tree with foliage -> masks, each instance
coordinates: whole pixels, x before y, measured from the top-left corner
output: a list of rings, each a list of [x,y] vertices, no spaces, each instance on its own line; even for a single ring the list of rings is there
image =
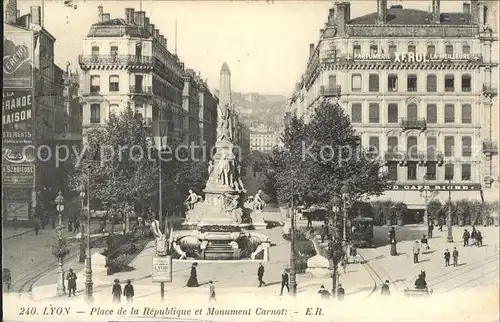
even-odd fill
[[[292,118],[286,126],[283,134],[284,150],[274,153],[271,158],[270,165],[275,174],[278,202],[289,204],[292,192],[304,199],[308,199],[314,203],[330,203],[334,196],[342,196],[341,188],[347,185],[349,200],[358,201],[370,196],[380,195],[387,187],[387,179],[381,172],[383,165],[381,161],[366,154],[357,145],[357,137],[348,117],[342,108],[337,104],[332,104],[325,101],[315,111],[314,116],[310,123],[305,124],[303,120],[296,117]]]
[[[102,209],[120,215],[128,209],[140,210],[141,207],[156,197],[158,189],[158,166],[153,154],[154,150],[148,140],[149,130],[145,127],[141,116],[133,111],[129,107],[119,115],[111,114],[107,127],[90,130],[87,134],[87,143],[84,157],[80,160],[75,160],[75,172],[71,179],[71,185],[74,190],[87,185],[88,177],[90,180],[90,196],[92,209]]]

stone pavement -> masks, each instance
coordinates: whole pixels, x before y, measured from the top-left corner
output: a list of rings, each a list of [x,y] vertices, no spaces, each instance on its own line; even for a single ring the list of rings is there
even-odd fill
[[[282,238],[283,227],[278,226],[261,232],[271,238],[272,245],[270,251],[270,262],[264,263],[265,270],[264,279],[267,283],[265,287],[258,289],[257,273],[258,261],[198,261],[198,280],[202,287],[193,289],[185,287],[193,261],[185,260],[173,260],[173,283],[165,283],[166,293],[171,294],[195,293],[203,289],[210,279],[221,292],[231,292],[231,290],[242,290],[267,294],[271,296],[278,296],[281,283],[281,274],[289,265],[290,243]],[[133,261],[130,266],[134,267],[134,271],[117,273],[110,276],[93,276],[94,287],[98,293],[102,289],[110,288],[113,280],[117,278],[124,282],[128,279],[132,280],[138,296],[152,296],[159,293],[159,285],[153,285],[151,278],[152,268],[152,257],[155,253],[153,241]],[[347,274],[341,275],[340,279],[344,286],[348,295],[357,296],[367,296],[374,288],[373,280],[362,265],[358,264],[348,265]],[[298,292],[316,294],[320,286],[324,284],[327,289],[331,289],[332,282],[330,278],[313,278],[303,274],[297,274]],[[33,290],[32,297],[37,300],[53,297],[56,289],[56,284],[44,285],[38,282]],[[83,264],[70,264],[78,275],[77,288],[83,291],[85,279]],[[265,212],[265,220],[277,221],[281,218],[279,213],[271,213]],[[109,290],[105,290],[105,294],[109,294]]]
[[[3,235],[2,239],[5,240],[6,240],[27,234],[31,232],[34,234],[34,228],[18,228],[8,227],[4,227],[2,230],[2,235]]]
[[[427,254],[419,254],[419,263],[414,264],[412,250],[414,241],[406,241],[397,243],[398,256],[390,256],[390,246],[368,249],[357,249],[376,273],[380,281],[390,280],[392,291],[401,294],[406,287],[413,287],[417,275],[422,271],[426,271],[426,279],[430,288],[434,290],[435,294],[443,294],[455,291],[473,290],[481,289],[488,284],[493,287],[498,287],[499,279],[499,270],[498,266],[499,256],[499,232],[497,227],[478,227],[484,236],[483,247],[479,248],[475,246],[464,247],[461,238],[464,229],[471,231],[471,227],[453,227],[454,243],[448,243],[446,227],[442,227],[444,232],[434,231],[435,237],[429,240],[430,249]],[[459,252],[459,266],[444,267],[444,253],[447,248],[451,253],[455,246]]]

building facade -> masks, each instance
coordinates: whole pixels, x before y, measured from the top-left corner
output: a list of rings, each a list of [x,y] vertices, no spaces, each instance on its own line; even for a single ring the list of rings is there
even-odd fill
[[[16,0],[9,0],[6,5],[4,24],[4,56],[2,124],[2,166],[3,170],[2,191],[3,204],[2,209],[4,220],[10,222],[15,218],[18,223],[28,224],[36,215],[41,217],[56,215],[53,201],[60,189],[65,194],[68,190],[64,178],[64,172],[55,161],[56,146],[61,144],[59,135],[67,134],[62,118],[65,114],[64,108],[63,73],[54,63],[54,44],[56,40],[50,32],[43,27],[41,8],[37,6],[31,6],[30,13],[20,16]],[[20,60],[15,57],[25,58]]]
[[[276,147],[280,146],[280,136],[279,131],[251,131],[250,134],[250,145],[251,151],[270,152]]]
[[[326,99],[335,101],[344,107],[360,137],[362,146],[384,160],[392,187],[381,198],[405,201],[410,208],[422,210],[425,206],[425,195],[446,202],[449,189],[453,199],[498,200],[499,186],[498,149],[499,129],[498,87],[493,81],[498,78],[498,3],[474,0],[463,4],[463,13],[441,13],[439,0],[432,1],[432,12],[404,8],[399,5],[388,8],[386,0],[377,0],[377,12],[352,19],[350,2],[338,2],[330,9],[327,22],[320,32],[320,40],[316,45],[311,44],[307,67],[290,100],[290,111],[309,121],[316,106]],[[427,190],[435,191],[428,195]]]
[[[184,63],[167,49],[167,40],[144,13],[131,8],[125,8],[125,19],[119,18],[111,19],[110,14],[104,12],[103,6],[98,6],[98,22],[93,24],[83,42],[83,54],[79,56],[79,64],[82,71],[80,79],[83,102],[82,125],[84,134],[91,128],[105,126],[111,113],[119,113],[129,106],[143,117],[145,126],[154,128],[155,135],[166,136],[171,142],[175,141],[184,145],[197,144],[202,140],[200,126],[200,91],[203,83],[193,70],[185,69]],[[210,91],[206,90],[205,94],[208,103]]]

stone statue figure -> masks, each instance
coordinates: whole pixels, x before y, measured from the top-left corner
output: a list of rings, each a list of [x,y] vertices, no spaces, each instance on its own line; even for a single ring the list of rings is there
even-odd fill
[[[238,165],[237,168],[237,182],[240,191],[244,190],[244,185],[242,179],[242,169],[241,165]]]
[[[224,207],[225,211],[231,215],[238,224],[240,224],[242,220],[243,211],[239,208],[240,199],[240,195],[232,195],[225,193],[223,194],[224,202]]]
[[[155,237],[155,245],[156,255],[159,256],[166,256],[168,252],[168,242],[166,237],[161,231],[159,222],[156,218],[151,223],[151,229]]]
[[[209,177],[211,173],[212,173],[214,169],[214,164],[213,160],[210,160],[209,163],[208,167],[208,171]]]
[[[231,121],[231,116],[232,118],[231,112],[228,106],[222,108],[218,105],[219,115],[217,134],[217,141],[221,141],[225,140],[230,141],[232,140],[231,133],[231,126],[232,128]]]
[[[189,210],[193,210],[196,203],[200,201],[201,197],[202,196],[199,196],[190,189],[189,191],[189,195],[185,201],[185,203],[188,206]]]
[[[217,165],[217,175],[218,183],[222,185],[230,186],[230,172],[231,168],[230,166],[230,162],[228,159],[226,153],[219,161]]]
[[[264,201],[261,197],[262,191],[260,188],[257,193],[254,197],[254,202],[256,211],[257,210],[263,210],[264,206],[265,206],[265,202]]]

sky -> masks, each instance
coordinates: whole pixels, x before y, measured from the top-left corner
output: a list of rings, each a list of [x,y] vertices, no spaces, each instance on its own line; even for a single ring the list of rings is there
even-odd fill
[[[232,90],[238,92],[257,92],[263,94],[279,94],[289,96],[306,67],[309,43],[318,43],[319,31],[327,20],[328,9],[333,6],[334,1],[309,1],[276,0],[272,3],[261,0],[247,1],[240,0],[226,1],[204,1],[200,0],[182,1],[158,0],[150,1],[142,0],[142,9],[160,31],[168,40],[168,49],[174,53],[175,26],[177,20],[177,52],[186,67],[200,72],[203,79],[207,78],[210,88],[218,88],[220,68],[224,61],[228,63],[232,76]],[[63,68],[69,60],[72,69],[77,68],[77,56],[82,53],[82,39],[87,33],[91,25],[97,22],[97,8],[100,3],[104,6],[104,13],[110,13],[112,18],[125,18],[125,8],[132,7],[138,12],[141,5],[140,0],[72,0],[78,9],[66,8],[62,1],[44,0],[44,27],[56,37],[55,52],[55,63]],[[376,1],[353,1],[351,5],[351,18],[376,11]],[[400,4],[405,8],[429,9],[432,1],[389,1],[389,5]],[[441,1],[441,12],[458,12],[462,10],[462,1]],[[42,0],[17,0],[21,15],[29,13],[30,6],[42,5]]]

